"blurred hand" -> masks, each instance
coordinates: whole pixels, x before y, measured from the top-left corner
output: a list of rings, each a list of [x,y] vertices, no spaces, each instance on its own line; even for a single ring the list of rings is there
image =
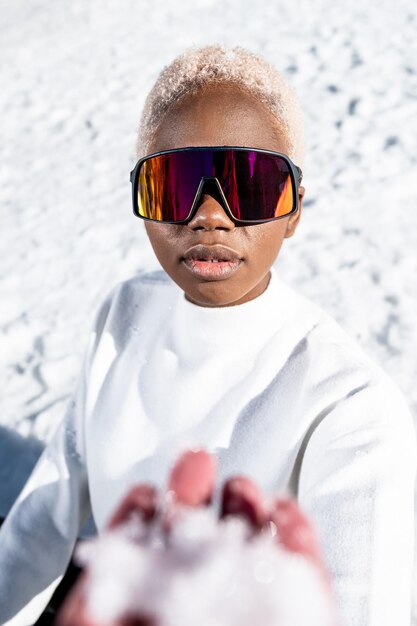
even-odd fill
[[[275,542],[287,551],[293,553],[298,553],[312,564],[323,582],[323,593],[331,595],[330,579],[321,556],[319,544],[314,529],[295,501],[289,497],[272,498],[267,503],[256,484],[245,476],[235,476],[224,482],[221,494],[220,519],[230,516],[238,516],[245,519],[250,529],[249,536],[265,533],[273,537]],[[211,504],[215,484],[216,466],[214,457],[203,449],[186,451],[177,461],[171,471],[168,481],[168,488],[163,498],[153,486],[148,484],[139,484],[130,490],[108,522],[106,530],[111,532],[138,516],[143,523],[150,527],[158,520],[164,533],[168,536],[185,507],[206,507]],[[86,597],[88,585],[89,568],[85,567],[67,597],[54,622],[54,626],[104,626],[93,620],[87,609]],[[121,618],[111,622],[111,626],[157,626],[157,616],[124,614]]]

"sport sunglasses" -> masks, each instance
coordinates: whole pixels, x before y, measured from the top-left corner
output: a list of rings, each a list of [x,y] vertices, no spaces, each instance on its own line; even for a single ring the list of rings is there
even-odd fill
[[[298,187],[302,179],[302,170],[285,154],[268,150],[245,147],[223,146],[200,146],[166,150],[148,155],[140,159],[129,175],[132,186],[133,214],[142,219],[173,224],[185,224],[190,220],[197,209],[198,199],[206,182],[213,182],[217,187],[229,216],[237,224],[250,224],[267,222],[282,218],[296,212],[299,208]]]

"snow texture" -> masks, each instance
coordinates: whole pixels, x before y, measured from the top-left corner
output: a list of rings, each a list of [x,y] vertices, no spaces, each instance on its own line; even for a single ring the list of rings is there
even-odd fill
[[[192,509],[184,507],[170,536],[166,538],[157,522],[148,531],[140,519],[131,519],[121,527],[79,544],[76,553],[78,564],[89,566],[86,593],[88,612],[96,624],[111,624],[128,614],[156,617],[159,626],[192,626],[197,623],[203,626],[250,626],[255,623],[270,626],[281,624],[287,626],[334,626],[338,618],[336,610],[315,566],[301,554],[291,553],[277,543],[272,533],[260,534],[248,540],[249,529],[246,521],[238,517],[229,517],[218,522],[211,509]]]

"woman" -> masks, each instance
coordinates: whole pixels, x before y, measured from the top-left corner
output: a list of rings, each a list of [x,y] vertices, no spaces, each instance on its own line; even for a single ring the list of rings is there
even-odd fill
[[[284,239],[293,236],[300,220],[305,189],[301,186],[303,163],[302,113],[294,92],[275,68],[247,50],[216,45],[186,51],[161,72],[145,103],[138,140],[138,162],[131,174],[134,213],[141,218],[162,270],[132,277],[113,287],[96,314],[77,388],[61,423],[0,530],[0,621],[26,625],[40,614],[64,572],[83,522],[91,511],[99,532],[104,529],[113,509],[131,485],[144,480],[160,486],[174,457],[185,445],[201,445],[217,455],[221,483],[231,474],[246,474],[268,493],[282,492],[294,497],[316,526],[335,591],[337,605],[346,626],[409,626],[413,559],[414,499],[417,447],[412,415],[398,386],[326,312],[285,283],[274,266]]]

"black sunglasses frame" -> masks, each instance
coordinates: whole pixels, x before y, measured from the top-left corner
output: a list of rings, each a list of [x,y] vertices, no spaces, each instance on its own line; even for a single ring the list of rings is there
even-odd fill
[[[258,224],[274,221],[291,215],[299,209],[299,199],[297,191],[303,176],[301,168],[293,163],[291,159],[284,153],[263,149],[238,146],[192,146],[161,151],[147,155],[139,159],[134,168],[130,173],[130,181],[132,185],[132,196],[133,212],[135,216],[148,221],[165,224],[176,224],[183,225],[188,223],[192,218],[196,210],[198,199],[201,193],[202,188],[206,181],[214,181],[217,185],[223,201],[223,207],[229,216],[235,224],[249,225]],[[202,176],[190,210],[186,219],[174,221],[156,220],[142,216],[139,212],[137,190],[139,173],[142,163],[151,158],[161,155],[186,151],[199,151],[208,149],[215,151],[222,151],[231,149],[241,151],[252,151],[275,155],[281,157],[286,161],[289,167],[293,188],[295,191],[295,206],[289,213],[269,219],[263,220],[240,220],[233,215],[224,194],[219,181],[216,177],[212,177]]]

